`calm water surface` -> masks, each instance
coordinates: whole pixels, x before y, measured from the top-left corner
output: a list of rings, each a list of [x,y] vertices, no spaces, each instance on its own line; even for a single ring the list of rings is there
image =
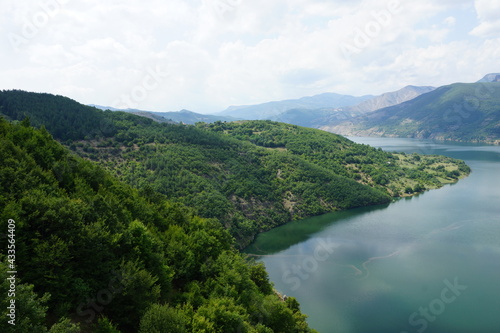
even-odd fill
[[[276,289],[299,300],[303,312],[309,315],[309,325],[320,332],[361,333],[373,332],[484,333],[500,333],[500,146],[442,143],[409,139],[351,138],[357,142],[365,143],[389,151],[403,151],[407,153],[439,154],[465,160],[472,169],[471,175],[457,183],[410,198],[399,200],[389,205],[350,210],[294,222],[260,235],[254,244],[246,249],[246,253],[257,254],[265,264]]]

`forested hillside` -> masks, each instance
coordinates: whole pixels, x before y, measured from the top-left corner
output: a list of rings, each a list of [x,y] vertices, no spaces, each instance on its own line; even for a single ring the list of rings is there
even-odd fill
[[[336,133],[351,135],[389,136],[474,142],[500,143],[500,82],[482,82],[480,83],[459,83],[441,87],[433,91],[401,104],[379,110],[364,116],[358,117],[336,125],[321,127],[324,129]]]
[[[122,180],[143,191],[166,195],[169,199],[192,208],[201,217],[218,219],[237,240],[240,247],[247,245],[257,233],[285,223],[290,220],[348,208],[387,203],[395,196],[407,195],[454,181],[470,172],[464,163],[442,157],[423,157],[388,153],[363,145],[356,144],[342,137],[321,131],[267,121],[258,121],[206,124],[200,123],[195,126],[156,123],[150,119],[121,112],[105,112],[85,106],[66,98],[15,91],[0,92],[0,105],[4,114],[15,120],[28,115],[37,126],[43,125],[72,150],[85,158],[96,161]],[[70,134],[58,132],[58,128],[66,128]],[[50,101],[46,104],[42,103],[43,98]]]
[[[397,197],[440,187],[444,184],[454,182],[470,173],[470,168],[462,161],[455,160],[442,156],[427,156],[423,155],[385,152],[366,145],[356,144],[344,137],[313,129],[286,124],[267,121],[248,121],[242,122],[205,124],[198,125],[243,140],[247,140],[259,146],[287,153],[334,172],[340,175]]]
[[[217,220],[197,217],[192,210],[167,200],[165,196],[145,186],[138,190],[117,180],[100,166],[76,156],[54,140],[46,129],[36,130],[25,120],[17,124],[10,124],[0,117],[0,228],[5,234],[9,220],[15,221],[15,237],[0,237],[1,312],[4,319],[0,323],[0,332],[60,333],[95,332],[105,333],[132,332],[148,333],[158,332],[310,332],[294,298],[280,299],[273,291],[263,265],[245,261],[235,248],[233,239]],[[7,279],[8,264],[17,269],[16,292],[16,326],[7,324],[8,300],[5,296],[12,287]],[[15,259],[6,256],[8,240],[15,238]],[[120,114],[123,123],[130,116]]]

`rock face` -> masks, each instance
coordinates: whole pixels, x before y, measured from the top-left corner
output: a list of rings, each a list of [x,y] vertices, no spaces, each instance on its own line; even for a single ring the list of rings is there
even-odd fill
[[[487,82],[500,82],[500,73],[490,73],[492,74],[487,74],[485,77],[478,81],[478,83]]]
[[[385,93],[381,95],[368,100],[349,108],[349,111],[364,113],[373,111],[387,107],[396,105],[413,99],[421,95],[432,91],[436,89],[435,87],[425,86],[407,86],[397,91]]]

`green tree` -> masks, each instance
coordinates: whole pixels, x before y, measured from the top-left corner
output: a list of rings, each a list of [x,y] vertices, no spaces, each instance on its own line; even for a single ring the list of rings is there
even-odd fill
[[[100,317],[98,320],[97,326],[94,333],[121,333],[118,329],[108,318],[104,316],[105,317]]]
[[[142,318],[140,324],[139,333],[162,333],[166,332],[173,333],[186,333],[190,331],[189,329],[191,320],[189,318],[182,310],[173,308],[167,305],[153,304],[147,311]]]
[[[71,321],[67,318],[61,318],[58,323],[54,324],[49,331],[49,333],[79,333],[81,332],[80,327],[78,324],[71,323]]]
[[[34,292],[34,286],[29,284],[21,283],[20,279],[10,280],[6,279],[12,277],[6,272],[10,270],[4,260],[0,264],[0,292],[2,296],[0,300],[2,319],[0,322],[0,331],[8,333],[26,332],[41,333],[46,333],[47,329],[45,325],[45,318],[48,307],[46,304],[51,295],[45,294],[41,297]],[[6,297],[11,293],[10,289],[11,281],[15,286],[15,297]],[[12,314],[10,307],[14,307]],[[16,303],[11,303],[12,299]]]

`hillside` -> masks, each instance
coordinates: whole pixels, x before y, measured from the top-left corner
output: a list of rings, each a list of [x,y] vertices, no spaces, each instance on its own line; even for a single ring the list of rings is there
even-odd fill
[[[96,164],[77,157],[54,140],[45,129],[34,130],[26,119],[15,126],[0,118],[0,225],[3,231],[14,230],[0,240],[0,274],[3,281],[0,285],[2,313],[0,332],[74,333],[84,332],[132,333],[173,332],[311,332],[296,300],[290,296],[284,301],[274,293],[263,266],[246,260],[235,250],[232,238],[217,220],[197,218],[190,209],[174,203],[147,187],[139,191],[117,180]],[[7,271],[17,269],[15,286],[16,326],[7,323],[8,292],[11,287]],[[7,257],[7,244],[12,252]],[[8,229],[8,222],[16,227]]]
[[[101,111],[84,106],[65,98],[14,91],[0,93],[0,103],[3,107],[2,112],[15,120],[29,115],[36,126],[44,125],[48,131],[62,127],[73,131],[72,135],[57,132],[56,138],[61,140],[72,150],[81,156],[97,162],[120,179],[137,188],[160,193],[172,200],[192,208],[201,217],[218,219],[238,241],[240,247],[247,245],[256,234],[292,220],[342,209],[388,203],[391,198],[441,186],[466,175],[469,170],[463,163],[442,157],[411,157],[383,152],[367,146],[356,144],[342,137],[321,131],[267,121],[200,124],[193,126],[157,123],[149,119],[121,112]],[[79,130],[77,120],[85,126]],[[51,110],[58,115],[64,112],[64,116],[56,117]],[[86,124],[101,124],[88,128]],[[43,104],[43,98],[47,98],[48,104]],[[55,123],[44,121],[54,119]]]
[[[500,82],[484,82],[467,84],[459,83],[442,87],[404,103],[391,107],[382,109],[369,114],[334,125],[321,127],[322,129],[343,135],[376,136],[391,136],[462,141],[500,143]]]

